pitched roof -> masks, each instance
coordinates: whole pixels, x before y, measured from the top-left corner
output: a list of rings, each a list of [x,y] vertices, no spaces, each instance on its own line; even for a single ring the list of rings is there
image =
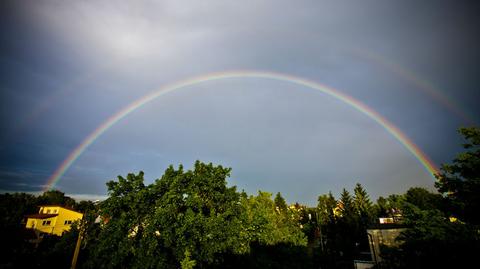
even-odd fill
[[[40,205],[36,207],[60,207],[68,210],[77,212],[78,213],[82,213],[77,211],[71,207],[63,205],[53,204],[50,205]]]
[[[32,214],[30,215],[26,215],[27,218],[44,219],[54,217],[59,215],[57,214]]]

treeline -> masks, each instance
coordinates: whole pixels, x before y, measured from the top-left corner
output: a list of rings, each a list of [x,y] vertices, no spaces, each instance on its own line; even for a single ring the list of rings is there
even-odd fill
[[[168,168],[162,177],[146,186],[142,172],[128,175],[107,183],[108,199],[97,204],[84,204],[85,219],[61,238],[53,236],[45,238],[35,249],[19,236],[9,236],[10,251],[2,253],[2,267],[68,267],[78,235],[82,231],[83,236],[78,267],[87,268],[353,268],[353,259],[371,259],[366,253],[370,250],[366,230],[378,225],[378,217],[392,217],[407,229],[399,235],[398,247],[382,247],[382,261],[375,267],[382,268],[462,268],[473,262],[479,250],[480,138],[480,130],[476,128],[460,129],[467,141],[464,152],[457,156],[451,164],[443,165],[436,186],[440,193],[434,193],[419,187],[410,188],[406,193],[381,197],[373,204],[366,190],[359,184],[350,192],[345,188],[337,199],[330,193],[319,195],[317,206],[313,208],[298,204],[288,205],[282,195],[259,191],[257,195],[250,195],[226,185],[231,169],[197,161],[191,170],[185,171],[182,166]],[[3,222],[8,223],[8,228],[1,231],[21,231],[21,217],[36,206],[27,194],[4,194],[0,197]],[[60,192],[53,191],[43,195],[64,196],[63,205],[72,202]],[[72,207],[81,208],[80,204],[73,203]]]

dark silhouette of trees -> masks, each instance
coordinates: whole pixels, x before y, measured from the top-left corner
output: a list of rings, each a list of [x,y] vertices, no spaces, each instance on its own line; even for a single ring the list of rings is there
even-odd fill
[[[452,164],[443,164],[440,173],[436,175],[438,180],[436,186],[440,192],[444,194],[448,200],[453,214],[463,220],[478,225],[480,224],[480,193],[480,128],[475,127],[469,128],[460,128],[459,132],[462,134],[466,141],[463,147],[466,150],[455,157]]]

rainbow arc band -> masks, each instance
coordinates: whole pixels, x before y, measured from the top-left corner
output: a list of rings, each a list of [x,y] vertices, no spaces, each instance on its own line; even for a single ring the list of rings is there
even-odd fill
[[[434,178],[434,174],[438,172],[437,168],[427,155],[404,134],[399,128],[368,106],[356,99],[335,89],[310,80],[286,74],[262,71],[230,71],[226,72],[212,73],[206,75],[190,78],[171,84],[167,85],[144,96],[131,103],[114,114],[105,121],[84,139],[67,157],[48,179],[44,191],[52,189],[55,185],[72,165],[81,155],[84,151],[112,126],[131,113],[139,108],[161,96],[170,92],[183,88],[210,81],[238,78],[252,78],[267,79],[287,82],[299,85],[319,91],[347,104],[354,108],[376,122],[381,126],[408,150],[421,164],[428,173]]]

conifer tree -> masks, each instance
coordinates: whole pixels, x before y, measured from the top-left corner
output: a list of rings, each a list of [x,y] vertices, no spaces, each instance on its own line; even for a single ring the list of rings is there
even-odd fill
[[[370,200],[369,196],[366,191],[360,183],[357,183],[354,190],[354,205],[356,213],[359,216],[361,224],[364,227],[368,225],[371,221],[373,216],[373,210],[372,203]]]
[[[275,197],[274,202],[276,209],[280,211],[281,212],[286,212],[287,210],[287,204],[285,200],[282,196],[280,192],[278,192]]]

